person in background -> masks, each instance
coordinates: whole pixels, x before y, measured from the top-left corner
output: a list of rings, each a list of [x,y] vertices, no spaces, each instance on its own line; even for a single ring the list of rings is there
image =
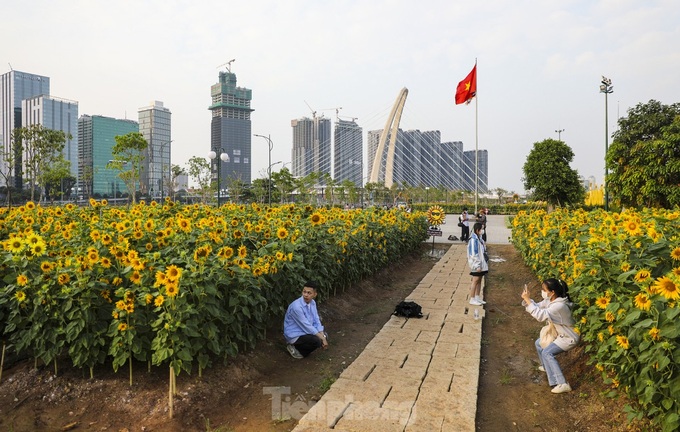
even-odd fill
[[[572,390],[567,382],[555,357],[556,355],[569,350],[577,345],[580,338],[574,329],[574,321],[572,313],[573,304],[569,298],[567,284],[560,279],[549,278],[543,281],[541,293],[543,300],[536,304],[531,298],[530,293],[526,285],[521,295],[522,299],[522,304],[533,317],[540,322],[552,321],[558,333],[557,338],[545,348],[540,347],[540,338],[535,343],[540,363],[539,370],[547,374],[549,384],[552,388],[551,392],[556,394],[568,392]]]
[[[488,264],[484,256],[485,248],[485,243],[479,238],[482,227],[481,223],[475,223],[473,227],[473,232],[467,245],[467,255],[468,263],[471,271],[472,281],[469,296],[471,305],[480,306],[487,303],[481,299],[481,285],[482,279],[488,272]]]
[[[288,308],[284,318],[284,336],[288,345],[287,349],[293,358],[300,359],[306,357],[318,348],[328,349],[328,344],[327,335],[324,330],[324,326],[321,324],[316,305],[315,299],[317,295],[318,285],[315,281],[309,281],[304,284],[301,297],[291,303]]]
[[[470,237],[469,222],[469,218],[468,214],[467,207],[465,207],[462,212],[460,216],[460,220],[462,224],[461,231],[461,241],[467,242],[468,241]]]
[[[476,216],[476,222],[481,223],[482,225],[481,237],[484,242],[488,241],[487,240],[486,228],[487,222],[487,213],[488,209],[484,208],[482,208],[478,213]]]

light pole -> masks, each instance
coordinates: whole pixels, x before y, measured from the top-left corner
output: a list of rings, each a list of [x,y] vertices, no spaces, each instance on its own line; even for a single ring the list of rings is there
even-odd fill
[[[225,152],[223,148],[220,148],[220,152],[219,156],[215,151],[210,151],[207,156],[212,160],[219,158],[216,162],[217,170],[217,205],[219,208],[221,204],[220,200],[221,186],[221,162],[219,161],[225,162],[229,162],[229,155]]]
[[[608,169],[606,163],[606,156],[608,152],[608,94],[614,93],[613,92],[612,80],[603,76],[602,77],[600,88],[600,92],[605,94],[605,168],[604,189],[605,211],[609,211],[609,204],[607,183]]]
[[[273,147],[273,143],[270,137],[270,135],[267,136],[256,134],[253,135],[259,137],[266,139],[268,142],[269,149],[268,170],[268,205],[271,206],[271,165],[272,167],[271,160],[271,154]]]
[[[565,131],[565,129],[559,129],[554,131],[557,133],[558,133],[558,140],[561,141],[561,133]]]
[[[425,187],[426,193],[426,205],[429,206],[429,188],[430,190],[429,186],[427,187]]]

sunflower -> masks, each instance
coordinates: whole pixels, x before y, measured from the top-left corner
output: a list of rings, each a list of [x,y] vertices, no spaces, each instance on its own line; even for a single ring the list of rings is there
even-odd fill
[[[616,335],[617,345],[626,350],[629,349],[630,345],[628,338],[626,336],[618,335],[617,337]]]
[[[634,277],[635,282],[643,282],[650,278],[651,274],[649,270],[645,269],[642,269],[638,271]]]
[[[162,306],[164,302],[164,298],[162,295],[158,295],[155,299],[154,301],[154,305],[157,307],[158,307]]]
[[[45,273],[47,273],[51,271],[54,267],[55,266],[51,263],[47,261],[43,261],[40,266],[42,271]]]
[[[680,277],[680,267],[677,267],[672,269],[672,274],[674,274],[676,276]]]
[[[17,285],[22,286],[26,286],[28,282],[28,278],[23,274],[20,274],[17,278]]]
[[[120,300],[116,302],[116,309],[121,310],[121,311],[126,309],[126,303],[122,300]]]
[[[310,217],[310,219],[312,226],[317,226],[323,223],[323,215],[317,212],[314,212]]]
[[[680,246],[678,246],[671,251],[670,255],[673,260],[680,261]]]
[[[128,327],[126,323],[120,323],[118,326],[118,330],[122,332],[127,330]]]
[[[281,240],[285,239],[288,235],[288,231],[287,229],[283,227],[279,227],[277,230],[277,237]]]
[[[630,264],[626,262],[623,262],[620,267],[622,272],[628,272],[630,269]]]
[[[112,243],[113,239],[110,234],[103,234],[101,237],[101,241],[103,245],[108,245]]]
[[[615,315],[611,312],[606,312],[605,315],[605,320],[608,322],[613,322],[615,319]],[[612,332],[611,328],[610,330],[610,334]]]
[[[634,302],[636,307],[642,310],[646,311],[650,309],[652,303],[647,294],[643,293],[638,293],[634,300]]]
[[[174,282],[179,280],[181,277],[182,273],[182,269],[174,265],[169,265],[166,269],[165,275],[170,282]]]
[[[90,248],[87,253],[87,258],[91,263],[95,263],[99,260],[99,256],[98,252],[94,249]]]
[[[660,338],[660,329],[656,327],[652,327],[649,331],[648,333],[652,339],[653,340],[658,341]]]
[[[667,299],[672,300],[678,300],[680,297],[680,292],[675,282],[671,279],[665,276],[664,276],[657,279],[653,286],[656,292],[662,295]]]
[[[166,284],[166,292],[167,296],[172,298],[178,295],[179,289],[177,283],[178,282],[170,282]]]
[[[7,248],[13,253],[17,253],[22,251],[24,249],[25,245],[23,241],[19,238],[15,237],[15,238],[10,239],[7,244]]]
[[[69,274],[65,273],[61,273],[60,275],[59,273],[57,280],[60,285],[64,285],[68,283],[70,281],[70,277]]]
[[[121,278],[117,276],[113,278],[112,283],[113,286],[118,286],[122,284],[122,278]]]
[[[17,301],[20,303],[26,300],[26,295],[24,291],[18,290],[14,295]]]
[[[281,251],[277,251],[275,256],[277,260],[282,261],[286,259],[286,255],[282,252]]]
[[[140,271],[144,269],[145,267],[145,262],[139,259],[140,258],[130,259],[130,264],[133,268],[135,270]]]
[[[209,245],[207,246],[202,246],[196,249],[193,257],[196,262],[201,262],[206,260],[210,255],[211,251],[211,247]]]
[[[233,256],[234,252],[233,248],[229,247],[230,246],[225,246],[220,249],[217,254],[221,259],[226,260],[230,259]]]
[[[242,245],[238,248],[238,256],[241,258],[245,258],[247,255],[247,250],[246,246]]]
[[[181,218],[182,219],[178,219],[177,224],[182,231],[186,233],[190,232],[191,230],[191,221],[187,219]]]
[[[155,223],[153,219],[148,219],[145,223],[144,225],[146,230],[149,231],[153,231],[155,227]]]
[[[606,296],[602,297],[600,297],[595,301],[596,306],[602,309],[606,309],[610,301],[610,298]]]
[[[133,271],[129,278],[131,282],[137,285],[141,284],[141,280],[142,276],[141,276],[140,272],[135,270],[136,271]]]

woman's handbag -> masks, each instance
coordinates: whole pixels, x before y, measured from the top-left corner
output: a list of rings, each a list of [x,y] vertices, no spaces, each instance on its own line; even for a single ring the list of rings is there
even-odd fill
[[[558,334],[553,322],[549,320],[548,324],[543,327],[540,332],[539,345],[540,343],[541,348],[545,348],[553,342],[557,338]]]

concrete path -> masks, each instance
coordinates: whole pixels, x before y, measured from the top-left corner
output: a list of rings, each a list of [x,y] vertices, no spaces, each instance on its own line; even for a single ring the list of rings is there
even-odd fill
[[[300,421],[294,431],[299,432],[325,431],[393,432],[475,431],[475,422],[480,361],[481,335],[481,322],[485,315],[484,308],[468,305],[468,294],[470,279],[464,242],[446,240],[450,234],[460,237],[460,228],[456,226],[458,215],[447,215],[448,224],[442,225],[443,237],[435,237],[435,242],[453,245],[406,299],[421,304],[424,317],[419,319],[392,316],[382,329],[325,394]],[[490,215],[487,220],[489,252],[493,259],[493,244],[509,244],[510,230],[505,227],[505,216]],[[474,317],[475,308],[479,314],[479,320]]]

